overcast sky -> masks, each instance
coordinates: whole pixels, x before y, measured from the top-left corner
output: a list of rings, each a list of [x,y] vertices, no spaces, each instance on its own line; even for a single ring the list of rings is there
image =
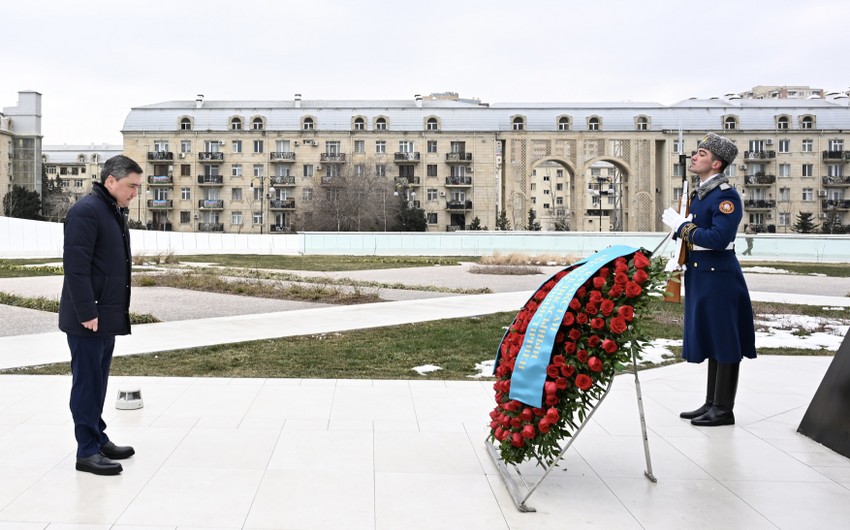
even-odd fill
[[[304,99],[412,99],[415,94],[448,91],[487,102],[545,102],[634,101],[669,104],[691,97],[708,97],[746,90],[757,85],[805,85],[832,90],[848,90],[847,61],[850,3],[846,0],[715,0],[710,2],[609,0],[419,0],[415,2],[372,0],[183,0],[132,2],[92,0],[30,0],[4,3],[0,11],[0,108],[17,105],[17,91],[34,89],[43,95],[43,133],[45,144],[121,143],[121,127],[131,107],[172,100],[192,100],[201,92],[207,99],[286,100],[301,92]]]

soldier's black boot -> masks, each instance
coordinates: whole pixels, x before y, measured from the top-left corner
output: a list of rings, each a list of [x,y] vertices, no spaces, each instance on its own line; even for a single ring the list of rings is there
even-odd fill
[[[733,411],[738,382],[739,370],[740,363],[734,363],[728,364],[722,363],[718,363],[714,403],[710,409],[704,414],[691,420],[691,424],[697,426],[712,426],[733,425],[735,420]]]
[[[680,418],[687,419],[692,419],[700,416],[706,413],[711,407],[713,403],[715,392],[717,369],[717,362],[712,359],[708,359],[708,374],[707,379],[706,402],[699,408],[695,410],[680,413]]]

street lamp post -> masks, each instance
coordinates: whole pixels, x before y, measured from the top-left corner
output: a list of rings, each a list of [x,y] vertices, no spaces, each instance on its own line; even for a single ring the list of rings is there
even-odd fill
[[[601,232],[602,222],[602,196],[608,194],[607,190],[603,192],[602,187],[603,183],[609,182],[609,177],[592,177],[596,182],[597,190],[590,190],[592,194],[598,197],[598,202],[597,209],[598,207],[599,225],[599,232]]]
[[[275,190],[273,185],[271,182],[271,177],[268,177],[270,184],[269,189],[269,193],[264,193],[265,188],[264,184],[267,177],[263,176],[256,176],[251,178],[250,187],[255,190],[254,180],[259,178],[260,184],[259,188],[260,192],[259,198],[261,205],[261,214],[260,233],[263,234],[263,226],[267,220],[266,213],[266,209],[264,206],[264,197],[270,201]],[[269,205],[269,213],[270,211],[270,203]]]

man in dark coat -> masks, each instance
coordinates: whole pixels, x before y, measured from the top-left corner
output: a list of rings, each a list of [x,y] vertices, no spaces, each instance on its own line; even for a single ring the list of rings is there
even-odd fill
[[[740,265],[735,255],[733,243],[743,214],[740,196],[723,173],[726,167],[733,163],[738,151],[731,141],[715,134],[708,134],[691,159],[690,171],[699,176],[700,181],[690,201],[690,215],[684,217],[671,207],[664,211],[661,220],[675,232],[675,237],[684,239],[687,250],[685,280],[683,357],[687,362],[700,363],[708,358],[708,377],[706,403],[698,409],[679,414],[696,426],[730,425],[735,423],[733,411],[740,364],[743,357],[756,358],[755,337],[752,305]]]
[[[77,442],[76,469],[100,475],[116,475],[124,469],[115,460],[131,457],[135,452],[132,447],[115,445],[104,432],[106,425],[102,416],[112,355],[116,336],[130,334],[129,314],[131,262],[130,237],[126,216],[129,204],[138,194],[141,183],[142,168],[130,158],[120,155],[105,161],[100,183],[93,183],[92,192],[75,203],[67,214],[64,229],[64,282],[60,301],[59,328],[66,333],[71,355],[72,385],[70,404]]]

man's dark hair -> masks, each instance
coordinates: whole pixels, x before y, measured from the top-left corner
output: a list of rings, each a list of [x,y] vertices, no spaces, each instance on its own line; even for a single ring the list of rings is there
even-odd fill
[[[101,174],[101,183],[104,183],[111,174],[116,180],[120,180],[132,173],[143,174],[142,168],[132,159],[123,155],[117,155],[107,160],[104,164]]]
[[[710,151],[709,150],[710,155],[711,153],[712,161],[719,161],[721,162],[721,166],[719,172],[720,173],[725,173],[725,171],[729,165],[729,164],[714,153]]]

